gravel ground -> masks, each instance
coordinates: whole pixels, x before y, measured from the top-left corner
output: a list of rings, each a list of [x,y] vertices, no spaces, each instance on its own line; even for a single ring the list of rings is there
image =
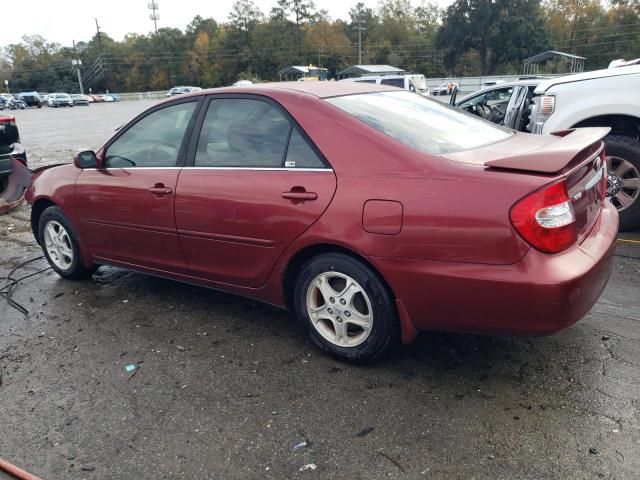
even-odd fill
[[[352,366],[324,357],[306,341],[287,312],[234,296],[109,267],[99,269],[91,280],[68,283],[49,271],[22,282],[13,297],[30,311],[26,317],[0,301],[0,456],[45,479],[299,478],[376,479],[638,479],[640,475],[640,233],[624,234],[619,242],[613,276],[600,301],[580,323],[553,337],[519,338],[423,333],[414,344],[397,349],[369,366]],[[135,102],[58,110],[46,109],[17,112],[19,126],[32,166],[70,160],[74,148],[99,146],[117,126],[152,103]],[[25,205],[0,219],[0,278],[22,261],[40,255],[28,227],[29,210]],[[41,259],[18,273],[27,274],[48,266]],[[138,367],[131,373],[124,371],[130,363]]]

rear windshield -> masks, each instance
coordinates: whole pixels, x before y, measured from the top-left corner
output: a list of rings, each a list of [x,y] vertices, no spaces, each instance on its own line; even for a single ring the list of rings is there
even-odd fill
[[[326,100],[370,126],[390,136],[406,145],[427,153],[444,154],[475,148],[504,140],[512,135],[511,131],[469,114],[460,111],[440,102],[409,92],[381,92],[351,95],[330,98]]]

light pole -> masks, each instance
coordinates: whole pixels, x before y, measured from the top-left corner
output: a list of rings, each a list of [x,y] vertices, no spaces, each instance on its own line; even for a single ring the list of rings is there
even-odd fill
[[[8,94],[9,92],[10,94],[9,87],[9,80],[4,80],[4,84],[6,88]]]
[[[75,41],[73,41],[74,54],[76,58],[72,60],[72,64],[76,69],[80,93],[81,94],[83,95],[84,93],[83,85],[81,76],[80,67],[82,65],[82,61],[78,58]]]

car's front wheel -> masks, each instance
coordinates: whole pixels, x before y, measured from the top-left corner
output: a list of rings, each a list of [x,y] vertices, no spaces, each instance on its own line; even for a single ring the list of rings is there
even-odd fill
[[[311,258],[302,268],[296,282],[294,302],[295,313],[314,344],[327,353],[348,360],[368,360],[376,357],[399,339],[399,323],[393,297],[384,283],[372,269],[360,261],[347,255],[339,253],[328,253]]]
[[[640,143],[633,138],[616,135],[610,135],[604,139],[607,167],[607,195],[620,214],[620,231],[640,226]]]
[[[93,273],[94,269],[85,267],[81,255],[76,236],[73,229],[67,219],[59,208],[55,206],[51,206],[44,210],[39,220],[39,227],[38,231],[41,246],[45,256],[52,268],[61,276],[68,279],[80,279],[88,277]]]

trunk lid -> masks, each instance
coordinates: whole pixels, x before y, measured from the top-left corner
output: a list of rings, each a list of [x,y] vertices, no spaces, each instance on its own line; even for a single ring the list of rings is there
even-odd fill
[[[583,241],[598,220],[604,200],[606,171],[602,138],[608,134],[611,129],[598,127],[565,130],[546,135],[515,134],[508,140],[481,149],[448,155],[449,159],[466,163],[482,164],[490,169],[518,174],[548,177],[548,184],[565,179],[568,194],[575,214],[578,242]]]
[[[592,127],[590,128],[571,129],[554,132],[549,136],[533,136],[544,140],[541,142],[527,142],[527,145],[522,145],[523,149],[512,150],[509,155],[486,160],[483,164],[487,167],[518,170],[551,174],[560,172],[580,158],[581,153],[598,142],[609,133],[610,127]]]

